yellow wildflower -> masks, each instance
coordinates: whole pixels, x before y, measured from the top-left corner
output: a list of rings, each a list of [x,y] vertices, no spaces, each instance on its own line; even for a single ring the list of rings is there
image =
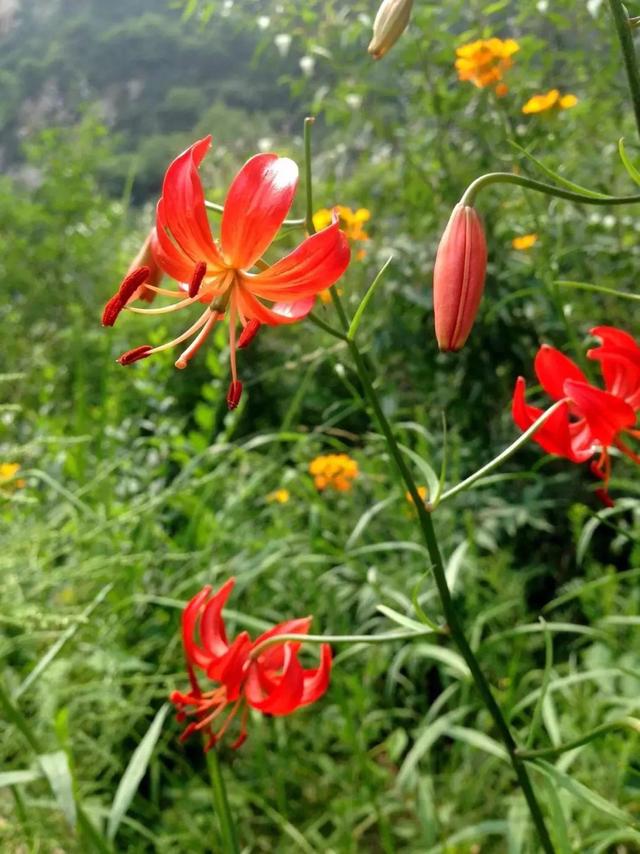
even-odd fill
[[[516,250],[523,251],[532,248],[538,240],[538,235],[534,233],[522,235],[513,238],[512,243],[512,247]]]
[[[574,107],[578,103],[578,99],[575,95],[571,94],[567,94],[560,97],[559,104],[560,109],[568,109]]]
[[[13,489],[25,488],[26,482],[23,478],[15,479],[15,476],[21,467],[19,463],[0,463],[0,488]]]
[[[418,486],[417,489],[419,495],[423,502],[426,503],[428,496],[428,490],[426,486]],[[408,502],[412,504],[414,503],[411,493],[408,490],[405,494],[405,497]]]
[[[547,93],[534,95],[523,105],[522,110],[523,114],[535,114],[547,111],[555,107],[562,109],[567,109],[573,107],[579,102],[575,95],[569,94],[561,96],[558,89],[551,89]]]
[[[350,491],[352,482],[359,474],[358,463],[346,454],[330,454],[316,457],[309,465],[309,471],[313,478],[315,487],[320,491],[330,488],[342,492]]]
[[[284,504],[288,502],[290,498],[290,494],[288,490],[283,488],[281,488],[269,493],[266,497],[266,501],[269,503],[275,503]]]
[[[368,222],[371,216],[370,210],[363,208],[355,209],[337,204],[334,209],[338,215],[341,229],[351,242],[363,243],[369,240],[369,236],[363,227],[364,223]],[[316,230],[320,230],[332,223],[332,210],[324,208],[317,211],[313,216],[313,223]],[[356,252],[356,259],[361,260],[366,254],[363,248],[359,247]]]
[[[457,47],[455,65],[460,81],[471,81],[477,88],[482,88],[497,84],[501,81],[505,73],[512,65],[512,57],[519,49],[518,43],[512,39],[503,40],[495,37],[488,39],[482,39]],[[501,86],[499,96],[507,94]]]

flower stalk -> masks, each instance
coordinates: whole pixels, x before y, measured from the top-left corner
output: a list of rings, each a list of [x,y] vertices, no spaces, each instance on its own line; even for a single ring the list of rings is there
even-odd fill
[[[227,796],[226,788],[216,747],[208,751],[206,755],[214,806],[219,822],[224,854],[240,854],[236,831]]]
[[[622,53],[630,91],[637,129],[640,135],[640,76],[635,49],[633,42],[632,28],[634,27],[634,19],[630,18],[621,0],[608,0]]]

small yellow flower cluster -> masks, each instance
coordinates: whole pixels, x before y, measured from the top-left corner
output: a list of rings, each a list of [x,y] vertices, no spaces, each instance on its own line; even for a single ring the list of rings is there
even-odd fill
[[[538,235],[534,233],[517,236],[512,239],[512,246],[515,250],[524,251],[533,247],[538,239]]]
[[[500,83],[505,73],[512,65],[512,57],[519,49],[518,43],[512,39],[503,40],[495,37],[487,39],[482,39],[460,46],[456,51],[457,58],[455,64],[460,80],[472,82],[476,87],[481,88],[496,85],[496,94],[501,97],[507,94],[508,89],[505,84]]]
[[[564,109],[568,109],[574,107],[578,102],[577,96],[570,94],[561,95],[558,89],[552,89],[546,93],[534,95],[523,105],[522,110],[523,114],[535,114],[547,111],[553,108]]]
[[[23,479],[14,479],[21,466],[17,463],[0,463],[0,489],[15,489],[24,488],[27,482]]]
[[[316,489],[322,491],[329,487],[340,492],[345,492],[351,489],[353,480],[359,475],[358,463],[346,454],[330,454],[316,457],[309,465],[309,472],[313,476]]]
[[[369,236],[363,227],[364,223],[368,222],[371,216],[370,210],[361,207],[355,211],[349,207],[338,205],[334,209],[339,216],[340,228],[351,242],[365,242],[369,240]],[[332,210],[324,208],[317,211],[313,216],[313,223],[316,230],[320,230],[330,224],[332,220]],[[356,256],[358,260],[362,260],[366,254],[364,248],[360,247],[357,251]]]
[[[275,503],[284,504],[288,502],[290,498],[290,494],[288,490],[284,488],[280,488],[270,493],[266,497],[266,501],[269,503]]]

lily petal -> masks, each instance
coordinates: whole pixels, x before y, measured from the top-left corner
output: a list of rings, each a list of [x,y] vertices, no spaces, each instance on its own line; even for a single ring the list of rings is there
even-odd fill
[[[632,407],[619,397],[594,387],[589,384],[572,380],[566,380],[564,386],[566,396],[570,397],[576,408],[584,417],[595,440],[605,446],[612,444],[618,433],[626,428],[633,426],[636,420],[636,416]]]
[[[304,617],[283,622],[273,627],[265,632],[257,638],[254,644],[255,649],[265,641],[276,636],[286,634],[298,634],[303,635],[308,633],[312,618],[310,617]],[[283,666],[284,656],[284,648],[285,644],[291,647],[295,653],[301,644],[288,641],[267,648],[258,658],[259,665],[267,669],[278,669]]]
[[[322,644],[320,653],[321,657],[320,666],[316,669],[308,669],[304,671],[303,684],[303,692],[300,705],[304,705],[312,703],[319,699],[326,691],[328,687],[330,678],[332,662],[332,654],[330,644]]]
[[[284,650],[283,670],[282,675],[272,682],[267,694],[263,696],[266,687],[269,681],[261,679],[261,669],[257,663],[253,663],[245,687],[245,693],[249,705],[265,713],[279,716],[289,714],[295,710],[300,704],[303,692],[303,670],[290,644],[286,644]]]
[[[315,296],[319,292],[333,285],[344,273],[350,261],[351,252],[347,238],[336,222],[304,240],[295,250],[267,269],[253,276],[243,278],[246,285],[256,296],[275,301]]]
[[[235,289],[234,297],[237,301],[238,308],[246,320],[254,319],[262,323],[273,326],[294,323],[304,318],[310,311],[313,303],[303,300],[292,303],[281,303],[274,305],[272,309],[268,308],[255,297],[240,284]]]
[[[225,261],[231,266],[238,269],[250,269],[262,255],[274,239],[291,206],[298,182],[298,167],[292,160],[272,154],[258,154],[247,161],[233,181],[225,201],[221,224],[221,245]]]
[[[570,359],[558,350],[548,345],[542,345],[537,352],[534,363],[534,370],[541,384],[547,393],[555,400],[559,400],[566,396],[563,389],[565,380],[572,380],[587,384],[588,380],[578,366]]]
[[[222,266],[222,260],[212,237],[205,206],[205,199],[198,169],[211,144],[211,136],[207,136],[193,144],[170,164],[164,179],[162,196],[157,209],[157,226],[159,233],[167,229],[184,254],[191,258],[194,263],[204,261],[217,266]]]
[[[591,448],[584,448],[584,436],[580,437],[577,447],[574,447],[572,426],[569,419],[569,405],[563,403],[535,433],[532,438],[548,453],[567,458],[574,462],[583,462],[592,455]],[[516,382],[512,403],[512,417],[519,428],[525,432],[543,414],[544,410],[527,404],[525,400],[525,378],[519,377]]]

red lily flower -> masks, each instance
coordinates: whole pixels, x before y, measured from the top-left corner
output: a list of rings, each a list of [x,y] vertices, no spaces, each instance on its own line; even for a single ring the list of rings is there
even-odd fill
[[[171,163],[165,176],[162,196],[157,207],[156,228],[152,234],[151,245],[154,260],[163,271],[183,285],[183,290],[174,291],[146,285],[160,295],[178,298],[178,302],[166,307],[149,309],[131,308],[122,297],[127,278],[105,309],[103,324],[112,326],[119,312],[108,312],[115,299],[120,307],[139,313],[162,314],[187,308],[197,301],[206,305],[204,312],[181,336],[158,347],[142,346],[120,356],[120,364],[128,364],[174,346],[194,336],[193,340],[175,363],[177,368],[184,368],[204,342],[217,322],[229,313],[232,380],[227,400],[231,409],[239,402],[242,386],[237,377],[236,349],[247,346],[262,324],[277,325],[296,322],[307,316],[312,307],[317,293],[333,285],[343,274],[350,260],[348,241],[339,229],[337,216],[331,225],[304,240],[295,250],[271,266],[266,266],[260,259],[276,236],[291,206],[297,185],[298,169],[294,161],[271,154],[258,154],[247,161],[233,181],[227,195],[221,222],[219,244],[212,238],[198,169],[211,143],[210,135],[194,144]],[[242,325],[242,333],[237,337],[237,323]],[[274,303],[269,309],[261,300]]]
[[[591,384],[577,365],[559,351],[547,345],[542,346],[535,357],[534,368],[540,384],[555,401],[565,401],[534,434],[533,439],[549,453],[566,458],[576,463],[585,462],[597,453],[599,457],[590,464],[591,471],[605,483],[596,493],[605,504],[612,505],[608,490],[611,467],[610,448],[615,447],[636,463],[640,463],[640,457],[624,443],[621,437],[625,433],[635,438],[640,438],[640,432],[631,428],[635,425],[637,412],[640,408],[640,348],[630,335],[613,327],[602,326],[593,328],[590,333],[602,340],[602,345],[588,351],[587,357],[600,362],[606,391]],[[528,405],[525,400],[525,379],[518,376],[513,396],[512,413],[515,422],[523,430],[528,429],[543,413],[542,409]]]
[[[246,727],[249,706],[269,715],[284,716],[319,699],[328,689],[332,660],[331,647],[327,644],[321,644],[319,668],[304,669],[298,659],[298,651],[311,623],[311,617],[286,621],[275,626],[252,641],[246,631],[241,632],[230,644],[227,639],[222,610],[235,584],[235,578],[230,578],[216,593],[207,585],[186,605],[182,617],[182,635],[191,690],[186,693],[174,691],[170,698],[178,710],[178,719],[183,721],[188,713],[197,719],[189,724],[181,736],[182,741],[195,731],[205,731],[210,736],[204,750],[210,749],[224,735],[237,714],[241,710],[240,734],[231,747],[237,749],[247,737]],[[214,689],[203,692],[196,674],[197,669],[203,671],[208,679],[219,684]],[[300,634],[301,641],[276,641],[271,644],[271,639],[284,634]],[[228,708],[226,719],[219,726],[220,718]],[[212,726],[217,720],[219,728],[215,731]]]

